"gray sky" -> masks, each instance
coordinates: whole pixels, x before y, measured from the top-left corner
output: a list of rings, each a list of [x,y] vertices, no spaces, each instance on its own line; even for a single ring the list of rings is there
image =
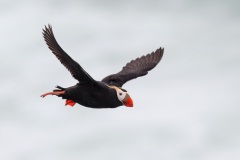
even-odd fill
[[[0,0],[1,35],[0,52],[1,107],[0,118],[0,158],[8,160],[22,159],[31,160],[56,159],[60,160],[71,159],[87,159],[144,160],[148,159],[155,160],[163,159],[174,160],[234,160],[240,158],[240,107],[240,77],[239,73],[240,63],[240,17],[238,1],[159,1],[155,0],[145,1],[118,1],[114,2],[109,0],[95,1],[44,1],[34,2],[26,0],[20,1],[6,1]],[[131,60],[153,51],[160,47],[165,47],[165,53],[159,65],[146,76],[129,82],[124,86],[133,98],[135,106],[132,108],[120,107],[116,109],[105,109],[99,110],[91,109],[78,105],[72,108],[64,106],[64,100],[51,96],[44,99],[40,98],[40,94],[52,90],[56,84],[67,87],[77,83],[48,49],[42,37],[42,28],[49,23],[52,25],[55,36],[62,48],[84,68],[95,80],[100,80],[107,75],[118,72],[125,64]]]

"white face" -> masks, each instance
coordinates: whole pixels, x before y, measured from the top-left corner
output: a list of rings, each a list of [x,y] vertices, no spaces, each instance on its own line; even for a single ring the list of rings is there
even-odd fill
[[[117,96],[120,102],[121,101],[124,105],[128,106],[126,105],[130,105],[132,107],[133,103],[132,105],[132,101],[130,97],[131,96],[129,96],[127,91],[123,89],[121,89],[115,86],[108,86],[111,88],[115,89]],[[128,100],[130,100],[130,104],[129,104]]]
[[[119,100],[119,101],[123,102],[123,101],[127,94],[128,93],[121,90],[122,89],[117,89],[116,92],[117,92],[117,96]]]

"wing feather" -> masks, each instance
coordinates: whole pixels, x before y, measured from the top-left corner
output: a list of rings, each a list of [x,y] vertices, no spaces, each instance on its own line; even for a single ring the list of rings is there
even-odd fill
[[[60,46],[57,42],[53,33],[51,24],[47,26],[49,27],[45,26],[45,29],[43,29],[43,36],[45,41],[48,46],[48,47],[52,52],[58,59],[69,71],[74,78],[80,82],[92,82],[96,83],[96,82],[83,68],[66,53]]]
[[[163,47],[156,50],[156,51],[141,57],[131,61],[124,66],[121,71],[115,74],[110,75],[104,78],[104,79],[101,81],[106,83],[109,85],[113,85],[121,87],[122,85],[128,81],[136,78],[145,75],[159,63],[163,55],[164,51]]]

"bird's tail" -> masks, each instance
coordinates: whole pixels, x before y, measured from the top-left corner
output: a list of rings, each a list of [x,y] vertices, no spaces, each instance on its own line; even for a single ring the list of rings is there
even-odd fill
[[[59,91],[65,91],[67,89],[60,86],[56,85],[58,86],[54,87],[58,89],[53,90],[54,92]]]
[[[67,105],[72,107],[77,103],[74,101],[69,99],[68,100],[66,96],[66,94],[61,94],[63,95],[58,95],[58,96],[63,98],[63,99],[67,99],[66,101],[65,105]],[[60,86],[59,86],[54,87],[58,89],[53,90],[53,92],[64,91],[67,89]]]
[[[67,89],[60,86],[57,85],[57,86],[54,87],[58,89],[54,89],[53,92],[57,92],[64,91]],[[66,99],[66,94],[65,93],[64,94],[56,95],[59,97],[63,97],[61,98]]]

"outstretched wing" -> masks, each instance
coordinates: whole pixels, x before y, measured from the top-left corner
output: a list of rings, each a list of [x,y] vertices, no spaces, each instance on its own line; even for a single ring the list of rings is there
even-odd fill
[[[125,67],[123,67],[121,71],[115,74],[110,75],[104,78],[104,79],[101,81],[106,83],[109,85],[114,85],[120,87],[125,83],[130,80],[134,79],[138,77],[146,75],[146,74],[158,64],[161,59],[163,55],[164,49],[162,48],[160,48],[156,50],[156,51],[141,57],[131,61],[132,62],[127,63]]]
[[[73,77],[80,82],[92,82],[96,83],[96,82],[81,66],[75,61],[60,47],[55,38],[53,33],[51,25],[49,25],[48,24],[48,28],[46,25],[44,30],[43,28],[43,36],[49,48],[52,52],[60,61],[70,72]]]

